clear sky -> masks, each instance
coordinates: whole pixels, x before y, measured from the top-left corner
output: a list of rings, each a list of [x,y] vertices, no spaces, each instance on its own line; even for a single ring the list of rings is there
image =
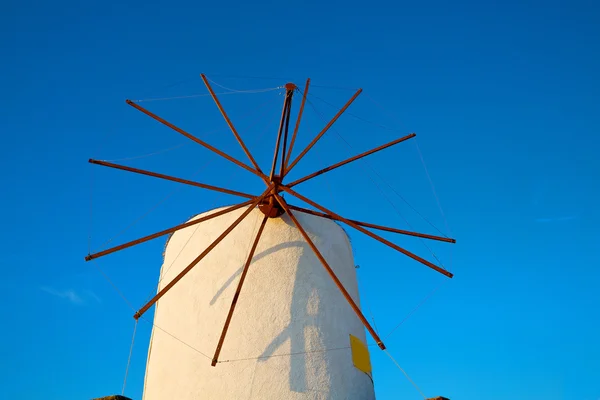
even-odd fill
[[[452,281],[352,230],[363,307],[385,336],[432,291],[436,292],[386,340],[390,352],[428,397],[443,395],[454,400],[505,399],[596,400],[600,398],[600,314],[598,232],[600,94],[600,6],[595,1],[345,2],[128,2],[72,1],[45,2],[4,0],[0,17],[0,104],[2,207],[0,305],[0,385],[4,397],[14,399],[83,399],[120,392],[133,328],[132,311],[91,263],[84,263],[90,232],[92,249],[102,249],[105,242],[151,209],[155,209],[111,243],[118,243],[180,223],[194,214],[237,199],[87,164],[87,158],[125,159],[177,147],[168,152],[121,163],[254,192],[262,187],[258,180],[127,106],[123,100],[206,94],[198,74],[204,72],[221,85],[236,89],[264,89],[312,78],[315,108],[328,118],[339,108],[354,91],[322,87],[363,88],[364,93],[294,172],[298,176],[413,131],[418,137],[374,156],[364,163],[333,172],[297,188],[348,217],[406,228],[405,218],[416,230],[437,233],[399,198],[390,186],[444,233],[448,232],[418,154],[420,149],[457,245],[435,244],[431,248],[456,275]],[[223,96],[223,102],[264,169],[268,165],[281,105],[279,91]],[[154,289],[160,264],[164,238],[96,261],[137,308]],[[147,102],[148,107],[208,141],[244,157],[209,97]],[[417,399],[421,396],[386,356],[372,349],[377,400]],[[140,400],[150,326],[140,322],[126,394]],[[305,144],[324,124],[310,108],[299,132]],[[385,235],[430,260],[432,254],[418,241]],[[90,185],[93,205],[90,220]]]

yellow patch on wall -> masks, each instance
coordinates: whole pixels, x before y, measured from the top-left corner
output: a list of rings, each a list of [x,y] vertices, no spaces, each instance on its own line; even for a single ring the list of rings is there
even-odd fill
[[[369,352],[367,346],[358,338],[350,334],[350,343],[352,354],[352,358],[354,366],[358,369],[366,373],[370,373],[372,370]]]

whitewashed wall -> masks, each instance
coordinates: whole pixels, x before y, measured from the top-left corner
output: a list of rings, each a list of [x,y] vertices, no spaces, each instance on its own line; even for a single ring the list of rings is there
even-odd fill
[[[373,383],[367,375],[353,367],[349,348],[320,352],[324,349],[349,347],[349,333],[365,340],[365,331],[362,325],[287,215],[268,221],[248,273],[219,360],[247,360],[220,363],[211,368],[209,359],[157,328],[153,329],[145,380],[144,400],[249,399],[345,399],[374,400]],[[212,358],[245,261],[264,214],[255,210],[200,263],[158,302],[154,322],[159,327]],[[296,212],[297,217],[354,299],[358,304],[358,290],[351,247],[345,232],[334,222],[321,218]],[[242,213],[242,209],[177,232],[169,240],[161,273],[161,288],[184,268]]]

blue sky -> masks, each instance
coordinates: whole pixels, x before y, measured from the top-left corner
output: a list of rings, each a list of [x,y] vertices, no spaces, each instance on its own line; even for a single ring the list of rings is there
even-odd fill
[[[598,232],[600,94],[600,9],[596,1],[515,2],[303,2],[287,3],[71,2],[4,1],[0,15],[0,85],[2,204],[2,250],[0,368],[2,392],[11,399],[83,399],[120,392],[133,326],[132,311],[92,265],[84,262],[89,236],[94,250],[156,205],[156,209],[113,241],[119,243],[181,222],[197,212],[235,201],[230,197],[88,165],[87,158],[126,159],[175,147],[172,151],[122,163],[249,191],[259,190],[260,182],[127,106],[123,100],[203,94],[201,71],[223,86],[239,89],[264,89],[312,78],[315,107],[328,117],[336,111],[320,99],[340,107],[354,91],[317,86],[365,89],[359,99],[294,172],[298,176],[413,131],[418,137],[372,157],[367,164],[348,166],[297,188],[346,216],[390,225],[436,232],[391,191],[389,184],[442,231],[446,228],[419,156],[420,149],[452,232],[459,242],[454,246],[434,244],[431,248],[457,276],[451,281],[351,230],[363,303],[385,336],[433,290],[435,294],[386,341],[391,353],[427,396],[443,395],[453,399],[537,399],[596,400],[600,398],[600,316]],[[282,98],[275,92],[224,96],[223,102],[261,164],[268,165]],[[164,239],[96,261],[135,306],[141,305],[156,283]],[[243,157],[209,97],[145,103],[149,108],[237,156]],[[388,358],[373,349],[377,399],[416,399],[420,396]],[[140,323],[126,394],[140,400],[150,325]],[[324,123],[312,109],[303,121],[301,142],[306,144]],[[431,256],[420,242],[386,235],[423,256]],[[90,186],[93,204],[90,224]]]

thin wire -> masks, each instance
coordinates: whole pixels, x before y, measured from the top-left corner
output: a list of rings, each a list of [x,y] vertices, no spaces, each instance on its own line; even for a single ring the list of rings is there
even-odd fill
[[[380,193],[388,202],[396,212],[404,221],[411,230],[416,230],[412,226],[400,211],[397,207],[395,203],[388,197],[376,181],[372,180],[373,183],[379,191]],[[432,249],[429,246],[423,238],[417,238],[423,245],[441,265],[443,268],[443,264]],[[380,175],[378,175],[373,169],[371,170],[377,174],[381,180],[382,179]],[[362,160],[366,163],[367,161]],[[444,234],[440,232],[442,235]]]
[[[275,80],[283,82],[284,81],[290,81],[286,78],[274,77],[246,76],[240,75],[229,75],[216,73],[215,75],[211,73],[210,76],[218,76],[226,78],[250,79],[259,80]],[[316,87],[329,89],[346,90],[351,90],[355,91],[359,88],[336,86],[322,85],[312,84],[311,82],[311,87]],[[204,75],[209,75],[208,73]]]
[[[337,203],[334,196],[333,187],[328,175],[324,175],[325,182],[331,199],[333,205],[337,208]],[[315,148],[315,153],[319,159],[320,162],[324,165],[325,165],[324,160],[318,148],[316,150]],[[305,121],[305,127],[310,126],[310,122],[309,121]],[[299,89],[297,90],[303,95],[302,91]],[[307,130],[311,130],[308,127]]]
[[[348,349],[350,349],[350,346],[334,348],[291,353],[281,354],[276,354],[268,356],[264,356],[217,361],[220,363],[236,362],[253,360],[266,359],[277,357],[292,356],[297,355],[319,353]],[[140,318],[150,325],[166,334],[199,354],[212,361],[212,358],[188,343],[179,338],[142,316]],[[131,304],[119,289],[101,269],[96,265],[95,265],[105,278],[111,285],[114,289],[130,307],[132,310],[136,311]],[[370,344],[367,346],[373,346],[376,344]]]
[[[245,79],[266,80],[272,80],[283,81],[287,81],[287,79],[276,77],[261,77],[253,76],[233,75],[229,75],[217,73],[213,74],[209,74],[204,74],[207,75],[214,76],[218,76],[226,78],[236,78]]]
[[[197,230],[200,226],[200,224],[198,224],[195,229],[191,236],[188,239],[176,257],[167,269],[162,275],[164,276],[168,271],[177,259],[183,250],[187,245],[191,239],[195,234]],[[236,169],[229,175],[228,179],[225,180],[229,181],[232,180],[235,175],[241,171],[237,169]],[[265,135],[267,132],[267,130],[264,130],[262,134],[259,136],[258,140],[262,139]],[[216,199],[212,202],[211,209],[214,209],[218,199]],[[159,283],[159,285],[163,278],[161,276],[158,283]],[[251,244],[250,242],[249,247]]]
[[[447,230],[448,234],[451,234],[445,215],[442,208],[433,183],[428,172],[424,159],[417,143],[417,149],[419,153],[422,163],[423,167],[424,167],[430,183],[435,197],[438,203],[438,206],[443,217]],[[393,119],[399,122],[398,118],[387,110],[367,93],[365,93],[366,97],[374,104],[383,112]],[[430,222],[421,216],[440,233],[445,236],[439,229]],[[387,185],[400,197],[402,198],[389,184]],[[407,204],[416,212],[420,215],[408,202]]]
[[[378,327],[377,327],[375,319],[371,309],[369,303],[366,302],[366,299],[362,299],[364,300],[364,303],[370,315],[371,319],[373,323],[373,327],[378,336],[380,336],[379,333]],[[357,271],[356,275],[359,288],[360,289],[362,279],[359,279],[359,275]]]
[[[111,237],[99,247],[102,248],[126,232],[146,217],[162,204],[178,192],[183,189],[183,186],[179,186],[174,189],[142,215],[136,219],[120,231]],[[242,118],[251,114],[254,115],[267,104],[271,100],[267,100],[243,115]],[[203,170],[216,160],[214,159],[209,159],[208,161],[192,174],[192,178],[194,178]],[[219,131],[225,130],[227,128],[217,128],[203,135],[205,136],[209,136]],[[255,122],[247,128],[252,128],[263,119],[256,119]],[[258,137],[260,140],[264,136],[266,132],[262,132],[264,133]],[[116,162],[120,160],[112,160]],[[92,253],[90,249],[88,253]],[[132,157],[131,159],[136,157]]]
[[[350,349],[350,346],[346,346],[344,347],[335,348],[316,350],[309,351],[281,354],[275,354],[268,356],[263,356],[246,358],[227,360],[217,361],[220,363],[236,362],[243,361],[247,361],[265,359],[276,357],[292,356],[297,355],[307,354],[322,353],[326,352],[339,350]]]
[[[163,198],[161,199],[143,214],[134,220],[124,228],[111,237],[105,242],[99,248],[103,248],[114,240],[118,237],[122,235],[134,226],[144,219],[155,210],[178,192],[183,189],[184,185],[180,185],[175,188],[170,192]],[[214,159],[210,159],[191,175],[193,179],[201,172],[208,167],[211,163],[215,161]]]
[[[439,210],[444,220],[445,226],[448,234],[452,236],[452,232],[450,228],[439,198],[436,191],[435,186],[431,178],[423,156],[417,141],[415,137],[415,144],[425,171],[433,193],[435,197]]]
[[[115,134],[114,129],[111,129],[111,131],[101,136],[104,136],[103,140],[100,140],[100,143],[95,146],[95,151],[99,154],[101,150],[105,148],[105,143]],[[167,89],[193,80],[190,78],[171,84],[165,85],[155,90],[162,90]],[[145,92],[148,93],[148,91]]]
[[[154,327],[158,329],[178,341],[197,352],[202,355],[208,359],[212,359],[209,356],[180,339],[148,320],[142,315],[140,318]],[[103,270],[94,263],[94,264],[108,282],[119,295],[127,304],[134,312],[137,311],[112,280],[105,274]],[[137,322],[136,324],[136,330],[137,328]]]
[[[388,356],[405,376],[409,381],[417,390],[425,400],[427,400],[427,398],[423,392],[422,391],[404,370],[391,355],[388,351],[389,350],[384,350],[384,351]]]
[[[335,86],[323,85],[319,85],[311,84],[311,87],[316,87],[328,89],[345,90],[350,90],[355,91],[359,89],[355,87],[347,87]]]
[[[206,77],[208,81],[212,82],[215,85],[230,92],[235,93],[246,93],[249,91],[247,90],[241,90],[229,88],[207,77]],[[283,88],[283,86],[277,86],[279,87],[264,89],[258,89],[260,90],[269,91]]]
[[[176,256],[164,272],[161,272],[159,280],[157,284],[156,292],[158,292],[161,283],[168,272],[175,263],[184,250],[195,235],[201,224],[196,224],[194,231],[189,237]],[[154,292],[151,292],[147,298],[146,302],[152,297]],[[256,226],[259,220],[256,220],[253,232],[256,231]],[[252,239],[248,246],[248,252],[250,251],[250,247],[252,243]],[[211,209],[214,209],[214,204],[218,201],[215,200]]]
[[[164,272],[161,273],[157,285],[156,291],[151,292],[147,297],[145,302],[147,302],[153,295],[159,291],[160,285],[160,284],[168,272],[177,260],[183,251],[189,243],[197,231],[200,226],[200,224],[196,224],[196,226],[193,233],[189,236],[186,242],[182,247],[174,259]]]
[[[401,194],[388,183],[375,171],[374,171],[395,194],[401,199],[418,215],[439,233],[443,236],[447,238],[446,234],[443,232],[436,226],[411,205]],[[364,162],[368,163],[365,159]]]
[[[393,115],[392,113],[388,111],[372,97],[367,93],[365,93],[365,96],[382,111],[394,120],[400,124],[400,121],[397,116]]]
[[[180,250],[175,258],[167,268],[164,272],[162,272],[158,282],[156,292],[160,288],[160,284],[166,275],[187,245],[190,241],[192,237],[194,237],[196,232],[200,226],[200,224],[198,224],[195,229],[193,233],[188,237],[188,239],[184,245]],[[207,358],[211,359],[209,356],[197,349],[180,339],[171,334],[153,323],[150,323],[155,327],[167,334],[173,338]],[[255,231],[258,220],[255,221],[254,231]],[[251,240],[248,246],[248,252],[252,243],[252,242]],[[151,293],[146,301],[153,295]],[[145,321],[150,322],[145,319],[142,317]]]
[[[440,288],[446,281],[443,281],[420,301],[416,307],[409,312],[404,319],[401,320],[399,324],[394,327],[387,335],[384,340],[386,340],[405,322],[428,300],[432,297],[434,293],[438,291]]]
[[[145,158],[160,154],[166,153],[190,144],[190,140],[185,142],[180,144],[169,148],[142,155],[124,158],[108,160],[101,160],[103,161],[114,162],[118,162],[127,161]]]
[[[440,201],[432,179],[431,178],[423,156],[419,146],[417,140],[415,139],[416,146],[424,169],[428,178],[432,191],[436,199],[437,204],[440,212],[444,221],[445,226],[446,230],[446,234],[442,233],[439,229],[428,221],[428,223],[434,227],[438,232],[447,237],[449,237],[445,235],[453,236],[452,231],[448,223],[447,219]],[[382,111],[396,121],[399,122],[399,119],[393,114],[388,111],[380,104],[367,93],[365,93],[366,97]],[[449,263],[451,268],[453,264],[453,249],[451,246],[449,255],[450,261]],[[398,195],[399,195],[389,184],[388,186]]]
[[[97,262],[92,263],[94,266],[101,274],[125,302],[135,313],[137,311],[129,301],[119,289],[116,285],[108,276],[99,266]]]
[[[333,193],[333,188],[329,178],[329,176],[325,175],[325,181],[327,185],[328,189],[333,205],[337,208],[337,202],[335,201],[335,197]],[[365,300],[365,304],[371,318],[375,332],[379,335],[379,331],[372,311],[369,304]],[[319,150],[317,148],[315,152],[319,158],[320,162],[324,161]],[[313,109],[313,110],[317,111],[312,103],[309,100],[309,103]],[[358,273],[357,278],[358,280]],[[299,90],[302,93],[303,92]]]
[[[130,365],[131,361],[134,344],[136,333],[137,328],[138,320],[135,320],[135,323],[132,338],[129,354],[126,368],[122,391],[121,395],[123,396],[125,391],[128,375]]]
[[[266,359],[277,357],[292,356],[296,355],[309,354],[321,353],[340,350],[351,349],[350,345],[345,347],[331,348],[328,349],[312,350],[302,352],[298,352],[282,354],[276,354],[268,356],[251,357],[247,358],[221,360],[217,363],[225,363],[247,361],[255,360]],[[144,317],[140,317],[140,318],[154,327],[176,340],[208,359],[212,360],[212,358],[206,354],[172,334],[155,324],[149,321]]]
[[[186,242],[182,248],[180,250],[173,261],[171,263],[164,272],[161,273],[159,279],[157,283],[157,287],[155,291],[150,292],[145,301],[146,302],[148,302],[153,295],[159,291],[160,285],[163,279],[174,264],[187,246],[188,244],[196,233],[200,226],[200,224],[196,224],[196,226],[193,233],[189,236]]]
[[[333,191],[333,188],[329,178],[326,174],[325,177],[325,181],[327,185],[328,191],[330,195],[332,203],[333,203],[334,207],[338,208]],[[370,315],[373,325],[375,331],[379,336],[379,333],[374,316],[370,307],[368,303],[367,304],[365,300],[365,304]],[[322,163],[323,159],[319,151],[317,149],[315,152],[319,158],[319,159]],[[358,278],[358,273],[357,276]]]
[[[445,235],[443,233],[416,210],[407,200],[391,187],[391,185],[385,181],[370,164],[367,160],[363,159],[361,161],[367,164],[371,171],[376,175],[385,183],[408,205],[420,216],[437,230],[440,234]],[[396,206],[386,194],[375,180],[369,175],[367,176],[379,191],[380,193],[394,209],[399,216],[403,219],[410,229],[414,230],[411,225]],[[424,246],[442,266],[444,265],[433,251],[425,242],[422,238],[418,238]],[[334,127],[330,127],[336,134],[349,148],[353,150],[352,146]],[[311,101],[307,99],[308,103],[319,116],[323,118],[322,114],[319,112]]]
[[[336,200],[335,202],[335,197],[333,193],[333,188],[329,178],[326,174],[325,177],[325,181],[327,185],[328,189],[333,205],[338,209]],[[375,331],[379,336],[379,331],[377,327],[375,319],[371,309],[368,303],[365,300],[365,304],[370,315],[373,325]],[[323,160],[321,154],[317,149],[315,152],[319,158],[319,159],[322,163]],[[357,276],[358,278],[358,273]]]
[[[157,92],[172,88],[176,86],[196,80],[197,79],[194,75],[194,77],[190,77],[179,81],[174,83],[168,84],[153,88],[152,90],[146,90],[145,93],[148,94]]]
[[[400,130],[389,127],[385,125],[381,124],[368,120],[349,111],[345,111],[344,114],[347,114],[357,119],[362,121],[385,129],[390,131],[397,132],[401,132]],[[310,92],[308,96],[309,96],[313,97],[332,107],[336,109],[340,109],[337,106],[327,101],[322,98],[311,93]]]
[[[157,285],[156,292],[160,288],[160,284],[165,276],[174,264],[188,244],[195,235],[197,231],[200,227],[200,224],[197,224],[195,229],[193,233],[189,236],[186,242],[179,252],[175,258],[163,273],[162,271]],[[230,181],[241,170],[237,169],[231,173],[226,181]],[[257,141],[260,141],[265,136],[268,131],[266,128],[262,133],[262,134],[258,136]],[[218,198],[213,201],[211,205],[211,209],[214,209],[218,200]],[[146,301],[151,297],[152,297],[154,292],[151,292],[148,297]],[[256,126],[256,123],[250,126]]]
[[[198,94],[179,96],[169,97],[155,98],[151,98],[132,100],[131,101],[135,103],[147,102],[172,100],[183,99],[195,98],[211,96],[211,93],[204,93],[202,94]],[[258,89],[252,90],[232,91],[228,92],[216,93],[216,95],[220,95],[241,94],[248,94],[263,93],[278,90],[282,87],[273,87],[275,88]]]
[[[367,302],[366,306],[372,320],[374,329],[378,336],[379,336],[379,331],[373,314],[369,304]]]
[[[135,103],[147,102],[158,101],[168,100],[187,99],[191,98],[206,97],[211,95],[207,93],[202,94],[185,95],[181,96],[166,97],[156,98],[146,98],[144,99],[130,100]]]
[[[140,317],[140,318],[154,327],[154,328],[158,329],[169,336],[188,347],[206,358],[210,360],[212,360],[212,358],[201,351],[170,333],[152,322],[151,322],[144,317]]]
[[[182,187],[177,188],[160,201],[153,207],[143,215],[132,223],[127,227],[116,235],[109,239],[103,246],[110,242],[115,238],[123,233],[146,216],[164,202],[170,197],[174,195],[177,191],[182,189],[183,185]],[[109,283],[122,298],[129,306],[134,312],[137,311],[115,284],[110,279],[106,273],[94,262],[94,265]],[[209,165],[213,160],[211,160],[194,173],[194,175],[198,174],[201,170]],[[261,108],[268,102],[264,102],[253,110],[254,114],[257,109]],[[266,129],[259,138],[260,139],[266,134]],[[252,126],[257,125],[255,124],[261,120],[259,118]],[[163,277],[160,277],[158,284],[159,284]],[[234,174],[240,171],[239,170],[235,170]],[[164,329],[159,328],[163,331],[168,334],[169,333],[163,330]],[[195,228],[198,229],[199,225]]]
[[[366,159],[362,159],[359,161],[366,163],[373,173],[384,183],[401,199],[418,215],[440,233],[442,236],[447,236],[440,230],[424,216],[414,207],[397,191],[384,179]],[[407,224],[411,229],[413,229],[410,223],[404,217],[389,198],[383,191],[377,182],[370,177],[369,177],[374,184],[379,190],[380,192],[392,206]],[[349,148],[353,150],[353,146],[343,137],[335,127],[332,127],[332,129],[336,134]],[[314,105],[309,101],[309,102],[315,111]],[[425,246],[431,251],[427,245]],[[419,239],[423,242],[424,243],[423,239]]]

